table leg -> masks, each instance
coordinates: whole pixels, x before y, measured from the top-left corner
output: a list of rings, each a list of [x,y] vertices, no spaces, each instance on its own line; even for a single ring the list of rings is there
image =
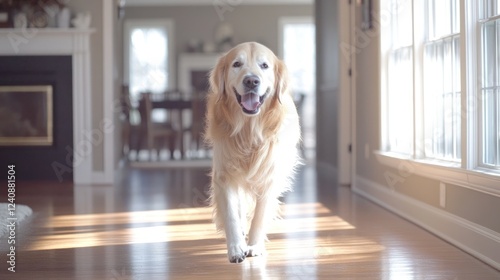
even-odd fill
[[[179,115],[180,128],[179,132],[180,136],[179,135],[180,141],[180,145],[181,159],[184,159],[185,157],[184,144],[184,136],[183,115],[183,111],[181,108],[179,111],[178,109]]]

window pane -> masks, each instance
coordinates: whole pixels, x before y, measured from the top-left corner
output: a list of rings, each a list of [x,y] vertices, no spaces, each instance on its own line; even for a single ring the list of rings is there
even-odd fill
[[[481,165],[486,166],[500,168],[500,69],[500,56],[499,52],[500,42],[500,20],[492,20],[482,24],[482,47],[481,49],[482,57],[481,61],[482,65],[482,87],[481,125],[482,149],[481,153],[482,157]]]
[[[500,105],[499,98],[499,90],[483,90],[483,126],[482,126],[484,138],[483,141],[483,163],[489,165],[500,166],[499,144],[499,121],[498,106]]]
[[[412,0],[390,0],[391,14],[391,49],[388,55],[387,101],[385,110],[387,119],[385,134],[386,132],[387,147],[388,151],[406,154],[409,155],[413,154],[413,54],[412,50],[413,40],[413,30]]]
[[[451,12],[450,1],[448,0],[438,0],[436,1],[431,1],[434,2],[434,3],[436,19],[435,26],[436,34],[432,34],[435,36],[433,37],[439,37],[451,33],[451,15],[450,10]]]
[[[442,55],[442,44],[437,44],[433,43],[426,46],[424,54],[424,82],[424,107],[425,112],[424,116],[425,136],[425,155],[428,157],[434,157],[443,154],[441,135],[443,135],[442,118],[442,110],[437,110],[443,106],[442,104],[441,94],[443,86]]]
[[[455,34],[460,32],[460,5],[459,0],[427,0],[427,6],[428,30],[427,34],[429,39],[432,40],[446,36],[451,34]]]
[[[461,126],[460,107],[461,103],[460,92],[460,82],[459,45],[459,38],[456,39],[440,40],[427,45],[425,49],[424,62],[424,118],[425,154],[427,158],[433,158],[449,160],[456,160],[460,159],[460,136]]]
[[[496,39],[496,22],[489,22],[483,25],[483,30],[483,74],[482,83],[485,88],[493,87],[496,85],[497,75],[497,71],[496,66],[497,62],[496,51],[497,44]]]
[[[452,33],[460,33],[460,1],[458,0],[452,0]]]
[[[500,0],[479,0],[479,5],[480,17],[481,19],[485,19],[498,15],[500,15]]]
[[[167,68],[168,62],[167,51],[168,39],[166,30],[159,28],[135,28],[131,31],[130,42],[130,92],[133,97],[137,97],[139,93],[144,91],[161,92],[165,91],[168,86],[168,72]]]
[[[407,154],[412,154],[413,132],[413,63],[412,48],[408,47],[394,51],[390,58],[389,65],[389,82],[388,109],[388,129],[389,151]]]
[[[392,23],[393,32],[392,33],[392,45],[394,49],[398,48],[413,45],[412,20],[412,0],[392,0]]]
[[[426,158],[454,161],[459,161],[461,157],[461,89],[460,60],[459,7],[459,0],[427,0],[429,24],[427,37],[428,41],[424,48],[424,86],[424,108],[424,153]]]

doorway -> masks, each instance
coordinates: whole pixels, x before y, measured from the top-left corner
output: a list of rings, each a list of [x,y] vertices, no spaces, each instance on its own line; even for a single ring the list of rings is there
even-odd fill
[[[279,19],[279,55],[284,61],[287,66],[291,79],[291,87],[301,120],[302,134],[303,141],[302,150],[304,158],[309,161],[315,159],[316,137],[316,126],[315,122],[316,116],[316,54],[315,25],[313,17],[283,17]]]

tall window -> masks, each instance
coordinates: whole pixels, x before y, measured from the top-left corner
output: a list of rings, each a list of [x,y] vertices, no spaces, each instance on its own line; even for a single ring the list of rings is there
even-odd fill
[[[388,14],[390,19],[389,24],[382,25],[381,44],[383,70],[382,75],[382,149],[389,157],[394,153],[403,154],[411,158],[425,161],[431,164],[443,164],[450,167],[468,169],[483,173],[500,174],[500,0],[381,0],[381,20],[386,20]]]
[[[386,149],[390,151],[405,154],[411,154],[413,149],[413,64],[413,43],[412,32],[407,32],[412,30],[412,16],[411,1],[407,0],[391,0],[389,7],[392,17],[391,19],[392,27],[390,39],[391,43],[389,48],[388,59],[388,90],[386,118],[387,122],[386,141],[387,145]]]
[[[125,81],[128,82],[132,99],[137,99],[140,93],[146,91],[150,91],[154,93],[160,93],[173,86],[173,57],[172,40],[173,24],[167,20],[130,20],[125,23]]]
[[[481,57],[480,98],[481,102],[480,107],[481,111],[479,116],[480,122],[480,165],[486,167],[500,169],[500,49],[500,1],[494,0],[480,0],[479,3],[481,33],[480,37],[481,45],[480,49]]]
[[[428,158],[455,161],[461,158],[461,91],[460,68],[460,13],[458,0],[427,0],[424,18],[428,24],[425,33],[425,39],[423,69],[423,75],[424,91],[423,95],[424,137],[424,157]]]

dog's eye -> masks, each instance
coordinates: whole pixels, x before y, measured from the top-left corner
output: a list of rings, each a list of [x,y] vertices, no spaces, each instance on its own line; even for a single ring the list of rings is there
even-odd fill
[[[234,62],[232,66],[236,68],[238,68],[242,66],[242,63],[238,61]]]
[[[263,69],[268,69],[269,67],[267,63],[262,63],[260,67]]]

